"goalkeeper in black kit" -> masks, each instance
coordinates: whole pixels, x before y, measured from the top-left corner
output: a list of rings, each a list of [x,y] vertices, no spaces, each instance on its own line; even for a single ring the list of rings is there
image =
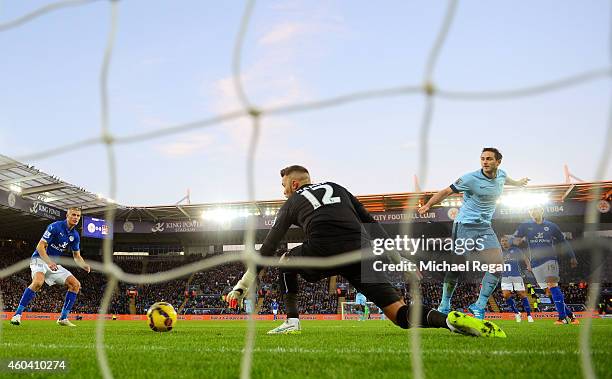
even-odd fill
[[[330,182],[312,184],[308,170],[300,165],[293,165],[281,170],[282,184],[287,200],[279,210],[275,221],[260,250],[262,256],[272,256],[281,240],[292,224],[302,228],[305,235],[303,243],[284,254],[279,260],[289,260],[295,257],[328,257],[362,249],[369,246],[369,238],[363,224],[368,224],[379,233],[386,234],[380,225],[351,193],[340,185]],[[294,334],[301,333],[298,308],[298,274],[307,281],[314,282],[333,275],[342,275],[361,293],[376,304],[393,323],[404,329],[412,327],[435,328],[445,328],[461,334],[488,337],[506,337],[505,333],[492,322],[473,318],[462,313],[454,311],[447,315],[427,306],[423,305],[422,316],[417,325],[411,325],[409,320],[410,306],[405,303],[398,292],[385,276],[378,275],[376,282],[363,281],[361,261],[337,267],[325,269],[282,267],[280,273],[280,284],[286,307],[287,320],[267,334]],[[241,300],[247,293],[249,283],[254,283],[258,273],[247,270],[226,298]]]

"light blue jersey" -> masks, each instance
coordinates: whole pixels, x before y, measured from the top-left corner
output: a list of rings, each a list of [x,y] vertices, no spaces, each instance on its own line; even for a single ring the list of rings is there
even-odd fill
[[[61,255],[69,248],[73,251],[80,251],[80,239],[79,234],[76,229],[76,226],[69,230],[67,220],[57,221],[49,224],[41,239],[48,244],[46,253],[51,257]],[[39,258],[40,256],[36,249],[31,258]]]
[[[498,169],[496,177],[492,179],[487,177],[482,170],[475,171],[464,175],[449,186],[456,193],[463,192],[463,203],[455,220],[456,223],[467,224],[478,224],[491,225],[491,220],[496,208],[496,204],[503,191],[503,187],[507,177],[505,171]]]
[[[252,303],[250,299],[246,298],[244,300],[244,308],[246,313],[252,313],[253,311]]]
[[[362,293],[357,293],[355,299],[356,304],[365,305],[366,305],[367,300],[365,295],[361,294]]]

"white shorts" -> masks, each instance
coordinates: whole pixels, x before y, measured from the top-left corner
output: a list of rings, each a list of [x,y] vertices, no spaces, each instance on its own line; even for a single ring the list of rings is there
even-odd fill
[[[513,291],[525,291],[525,287],[523,279],[521,276],[503,276],[501,280],[501,288],[502,290]]]
[[[272,312],[275,316],[278,312],[278,310],[272,310]]]
[[[555,260],[549,260],[538,266],[532,267],[532,271],[536,280],[536,281],[541,289],[547,288],[547,277],[553,277],[555,281],[559,282],[559,271],[558,262]]]
[[[38,258],[32,258],[30,265],[32,280],[34,277],[35,273],[40,272],[44,273],[45,282],[50,286],[57,284],[63,285],[68,277],[73,275],[70,271],[60,265],[56,266],[59,268],[55,271],[52,271],[48,266],[42,259]]]

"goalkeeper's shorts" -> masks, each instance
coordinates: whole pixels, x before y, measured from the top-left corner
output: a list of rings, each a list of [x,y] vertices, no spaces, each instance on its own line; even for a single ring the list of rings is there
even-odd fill
[[[381,309],[401,299],[400,294],[385,276],[381,276],[378,282],[371,283],[362,281],[362,271],[361,262],[356,262],[351,264],[327,269],[309,268],[282,268],[280,272],[297,272],[304,279],[309,282],[316,282],[324,278],[336,275],[341,275],[363,295]],[[346,241],[331,243],[320,243],[307,241],[301,245],[293,248],[284,255],[289,259],[293,257],[327,257],[361,249],[362,245],[362,241]]]

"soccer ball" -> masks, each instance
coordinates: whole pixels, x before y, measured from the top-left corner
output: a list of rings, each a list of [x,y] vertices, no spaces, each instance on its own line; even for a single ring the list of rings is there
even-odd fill
[[[166,332],[171,330],[175,325],[177,321],[177,313],[171,304],[164,302],[157,302],[152,305],[147,312],[147,317],[149,326],[153,331],[160,332]]]

